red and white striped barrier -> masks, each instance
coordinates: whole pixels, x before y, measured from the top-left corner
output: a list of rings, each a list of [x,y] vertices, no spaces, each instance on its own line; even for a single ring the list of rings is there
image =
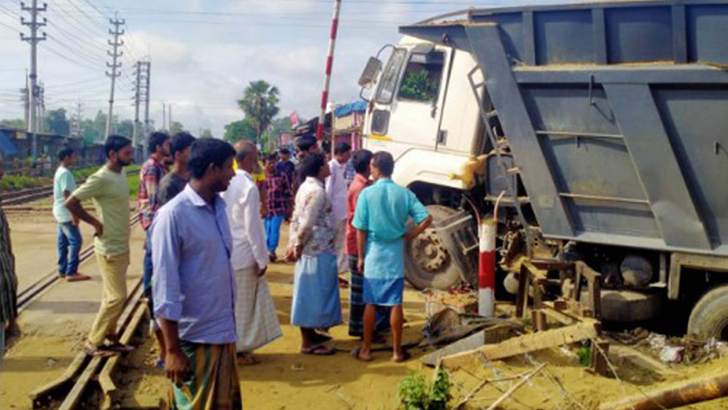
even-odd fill
[[[486,219],[481,222],[479,236],[479,280],[478,303],[478,314],[485,317],[493,317],[495,312],[495,297],[496,243],[497,220],[493,219]]]
[[[324,128],[326,109],[327,108],[331,76],[333,67],[335,47],[336,43],[341,5],[341,0],[335,0],[335,5],[331,31],[324,83],[324,87],[321,102],[321,111],[316,134],[317,140],[322,141],[324,134]]]

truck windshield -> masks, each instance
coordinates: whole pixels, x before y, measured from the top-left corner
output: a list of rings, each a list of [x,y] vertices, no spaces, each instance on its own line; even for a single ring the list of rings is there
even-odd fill
[[[376,102],[382,104],[387,104],[391,103],[396,89],[398,77],[400,71],[406,57],[406,50],[404,49],[396,48],[392,54],[383,73],[381,85],[378,91]]]
[[[403,76],[399,91],[399,99],[426,102],[435,102],[438,97],[440,84],[444,67],[444,52],[433,51],[426,54],[418,53],[413,53]]]

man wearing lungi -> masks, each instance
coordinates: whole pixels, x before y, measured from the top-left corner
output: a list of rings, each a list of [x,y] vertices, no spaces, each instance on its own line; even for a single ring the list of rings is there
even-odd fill
[[[167,350],[165,364],[167,375],[171,382],[168,404],[170,409],[199,410],[242,410],[242,399],[237,371],[235,346],[236,338],[235,313],[236,288],[231,259],[233,244],[227,217],[225,201],[217,194],[226,190],[235,173],[232,167],[235,151],[228,143],[214,139],[199,139],[192,144],[187,170],[192,178],[183,191],[159,210],[153,223],[152,253],[154,269],[153,278],[153,290],[155,313],[163,332]]]
[[[258,151],[253,143],[247,141],[235,145],[237,169],[236,175],[232,180],[228,189],[221,195],[227,205],[227,210],[233,241],[232,262],[237,286],[236,303],[236,326],[238,338],[236,348],[239,365],[253,365],[260,362],[251,352],[282,336],[276,310],[265,277],[268,261],[268,253],[266,247],[266,235],[260,211],[261,206],[260,194],[251,174],[255,169],[258,159]]]
[[[363,190],[359,197],[352,225],[358,230],[357,241],[359,252],[359,271],[364,273],[363,300],[366,305],[364,315],[364,335],[363,346],[353,352],[356,358],[363,361],[372,361],[371,346],[376,318],[376,306],[391,306],[390,322],[393,335],[393,361],[400,362],[408,360],[408,353],[402,349],[403,317],[402,303],[404,286],[404,251],[405,241],[411,241],[428,228],[433,220],[427,210],[411,191],[394,183],[391,178],[394,168],[394,160],[391,154],[384,152],[379,152],[373,155],[371,163],[371,173],[375,183],[370,187]],[[418,224],[409,230],[407,222],[410,217]]]

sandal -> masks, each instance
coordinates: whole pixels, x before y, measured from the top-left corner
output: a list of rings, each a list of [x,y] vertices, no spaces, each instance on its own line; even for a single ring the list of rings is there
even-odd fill
[[[68,282],[74,282],[87,281],[91,279],[91,277],[89,276],[78,273],[74,273],[76,274],[69,274],[65,276],[65,280]]]
[[[88,356],[95,357],[102,357],[100,358],[111,357],[116,355],[120,352],[117,352],[110,350],[104,345],[98,346],[93,345],[89,344],[84,344],[83,350]]]
[[[127,345],[124,345],[118,342],[116,343],[109,344],[104,346],[104,348],[110,351],[120,353],[129,353],[135,350],[135,347]]]
[[[320,344],[309,348],[302,348],[301,353],[305,355],[320,356],[330,356],[335,355],[336,351],[326,346]]]
[[[370,353],[370,356],[366,358],[360,355],[362,348],[361,346],[354,348],[350,354],[356,359],[363,362],[372,362],[373,358]]]

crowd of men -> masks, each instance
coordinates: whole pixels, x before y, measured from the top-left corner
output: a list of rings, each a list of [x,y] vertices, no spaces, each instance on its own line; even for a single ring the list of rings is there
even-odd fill
[[[350,272],[349,334],[363,340],[352,356],[363,361],[373,361],[371,346],[392,332],[393,362],[408,360],[402,342],[405,243],[426,230],[433,219],[411,191],[393,183],[394,160],[388,152],[351,151],[349,144],[337,144],[329,161],[314,138],[299,138],[296,165],[285,148],[261,156],[254,144],[243,140],[234,145],[211,138],[197,139],[184,131],[171,137],[163,133],[152,133],[148,140],[149,157],[141,166],[137,203],[140,223],[145,232],[143,283],[153,316],[152,329],[161,348],[157,365],[165,370],[171,382],[168,401],[172,409],[242,408],[237,365],[254,365],[260,362],[253,352],[283,336],[266,278],[268,264],[277,262],[281,228],[288,220],[290,232],[284,260],[296,264],[290,324],[300,328],[302,354],[322,356],[335,355],[327,330],[343,323],[339,290],[341,273]],[[127,270],[130,259],[130,199],[125,167],[132,163],[133,151],[130,139],[112,135],[105,142],[106,163],[78,188],[69,169],[75,160],[73,149],[61,150],[54,185],[54,216],[58,222],[58,274],[69,283],[91,279],[78,271],[81,243],[80,220],[95,228],[94,245],[103,286],[102,304],[83,348],[89,355],[107,357],[130,351],[133,347],[121,344],[115,330],[127,296]],[[8,328],[16,316],[12,295],[17,289],[6,219],[0,211],[0,323]],[[96,215],[87,212],[82,204],[91,199]],[[406,224],[410,217],[416,224],[411,228]]]

